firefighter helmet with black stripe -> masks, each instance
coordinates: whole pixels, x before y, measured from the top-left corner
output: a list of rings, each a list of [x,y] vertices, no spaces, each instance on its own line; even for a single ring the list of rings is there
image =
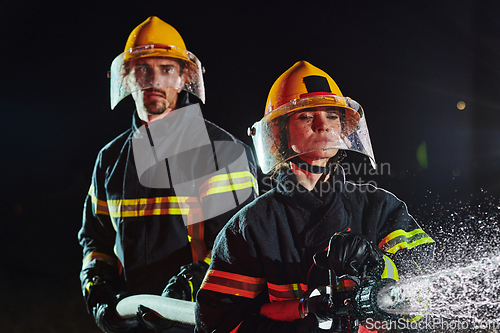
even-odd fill
[[[300,155],[291,148],[287,140],[288,134],[288,120],[291,114],[317,108],[334,108],[339,109],[342,123],[342,130],[333,144],[328,147],[320,147],[316,149],[331,149],[356,151],[364,154],[370,158],[373,167],[376,167],[363,109],[358,103],[348,97],[344,97],[335,81],[324,71],[305,61],[299,61],[286,71],[275,81],[270,90],[266,103],[264,117],[258,122],[253,125],[249,132],[253,139],[259,163],[263,172],[268,173],[281,163]]]

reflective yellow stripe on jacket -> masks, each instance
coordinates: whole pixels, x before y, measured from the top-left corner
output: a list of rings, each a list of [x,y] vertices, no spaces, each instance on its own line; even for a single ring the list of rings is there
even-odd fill
[[[134,217],[158,215],[178,215],[201,214],[201,206],[197,197],[181,196],[172,196],[148,198],[127,199],[109,200],[105,201],[97,198],[95,194],[93,185],[88,192],[92,199],[94,214],[108,215],[113,218],[126,217]]]
[[[92,199],[94,213],[110,216],[114,230],[118,231],[117,221],[114,219],[125,217],[132,217],[168,215],[181,215],[185,216],[185,224],[187,227],[187,236],[192,248],[193,262],[201,260],[205,257],[207,250],[204,241],[204,233],[203,214],[202,209],[197,197],[181,196],[172,196],[147,198],[112,200],[103,201],[96,197],[93,186],[91,187],[89,193]]]
[[[381,276],[382,279],[386,279],[388,278],[397,281],[399,281],[399,274],[396,266],[394,262],[388,256],[384,255],[383,254],[383,258],[385,263],[383,272]]]
[[[98,199],[95,193],[95,189],[93,185],[91,185],[88,194],[91,198],[94,214],[110,215],[109,214],[108,205],[106,201]]]
[[[382,240],[379,244],[379,248],[381,251],[394,254],[401,249],[411,249],[423,244],[436,242],[432,238],[421,229],[417,229],[407,232],[400,229],[391,233]],[[386,277],[392,278],[397,281],[398,279],[398,273],[396,267],[390,258],[384,255],[384,258],[386,265],[382,278],[388,278]],[[405,318],[405,320],[411,322],[421,320],[423,313],[410,318]],[[391,266],[395,271],[395,276],[391,277]]]
[[[412,231],[408,232],[400,229],[395,231],[391,233],[387,236],[380,242],[378,246],[381,251],[394,254],[401,249],[408,248],[406,249],[411,249],[422,244],[428,243],[432,243],[435,241],[430,237],[421,229],[416,229]]]
[[[214,176],[207,180],[200,188],[200,200],[208,196],[213,194],[217,194],[250,188],[254,188],[255,192],[258,193],[257,181],[253,175],[248,171],[242,171],[236,172],[223,174]]]
[[[188,215],[192,209],[201,209],[201,208],[196,197],[180,196],[168,196],[166,197],[145,198],[133,199],[111,200],[107,201],[109,213],[111,217],[133,217],[157,215]]]

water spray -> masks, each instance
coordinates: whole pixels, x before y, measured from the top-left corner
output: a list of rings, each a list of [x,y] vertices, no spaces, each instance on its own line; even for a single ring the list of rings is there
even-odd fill
[[[413,313],[420,311],[416,301],[425,290],[428,296],[428,306],[426,310],[426,316],[437,317],[453,320],[467,321],[473,324],[483,322],[497,322],[500,329],[500,256],[484,259],[474,262],[465,267],[458,267],[454,269],[443,270],[427,276],[410,279],[393,286],[386,286],[380,290],[381,300],[379,304],[382,310],[392,314]]]
[[[444,270],[428,275],[411,278],[398,282],[388,279],[380,279],[374,275],[368,276],[361,280],[357,277],[345,275],[339,278],[337,282],[348,279],[354,281],[356,285],[351,291],[334,291],[330,294],[332,314],[335,316],[331,326],[330,332],[348,332],[360,323],[385,321],[383,328],[413,328],[457,332],[484,329],[497,332],[500,328],[500,255],[492,258],[483,259],[472,263],[467,266]]]

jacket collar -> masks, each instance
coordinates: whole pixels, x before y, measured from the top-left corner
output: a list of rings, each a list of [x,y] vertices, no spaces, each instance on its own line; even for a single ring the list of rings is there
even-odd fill
[[[299,183],[294,173],[289,169],[281,169],[275,177],[276,183],[276,191],[284,196],[294,200],[296,204],[308,209],[317,209],[331,202],[336,193],[344,192],[345,178],[344,171],[340,166],[336,170],[331,173],[329,179],[325,182],[319,180],[314,189],[311,192]]]
[[[343,196],[345,181],[343,170],[338,167],[334,175],[333,172],[327,182],[318,182],[317,186],[310,192],[299,183],[291,170],[281,170],[276,179],[278,183],[276,187],[276,191],[281,194],[290,205],[310,212],[309,218],[302,222],[297,222],[302,219],[300,217],[296,222],[294,218],[288,223],[295,224],[295,229],[300,230],[301,237],[301,241],[305,247],[315,247],[328,241],[331,236],[336,232],[344,230],[348,224],[349,214],[345,206]]]

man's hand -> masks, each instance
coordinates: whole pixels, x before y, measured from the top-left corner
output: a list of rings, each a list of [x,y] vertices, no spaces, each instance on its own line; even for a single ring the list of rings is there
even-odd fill
[[[196,295],[201,285],[209,265],[203,261],[199,261],[181,267],[180,273],[170,279],[162,294],[163,297],[167,297],[194,302],[196,299]],[[164,318],[154,311],[141,305],[138,309],[136,316],[141,324],[151,329],[162,330],[168,329],[174,327],[177,323],[177,322]]]
[[[127,318],[121,318],[116,311],[114,306],[107,304],[100,304],[96,307],[95,307],[93,312],[96,323],[103,332],[110,333],[123,333],[130,332],[139,326],[139,322],[135,317]]]
[[[136,317],[126,318],[121,317],[116,311],[116,306],[122,295],[110,284],[104,281],[100,281],[96,278],[96,282],[89,288],[89,292],[87,296],[87,303],[97,325],[103,332],[110,333],[125,333],[138,327],[139,323]]]
[[[209,266],[205,261],[198,261],[181,267],[180,273],[170,279],[161,296],[196,302],[196,295],[202,283]]]
[[[142,305],[139,305],[138,310],[136,316],[139,322],[146,327],[153,330],[164,330],[169,329],[175,326],[178,322],[174,321],[164,318],[154,311],[153,310]]]

